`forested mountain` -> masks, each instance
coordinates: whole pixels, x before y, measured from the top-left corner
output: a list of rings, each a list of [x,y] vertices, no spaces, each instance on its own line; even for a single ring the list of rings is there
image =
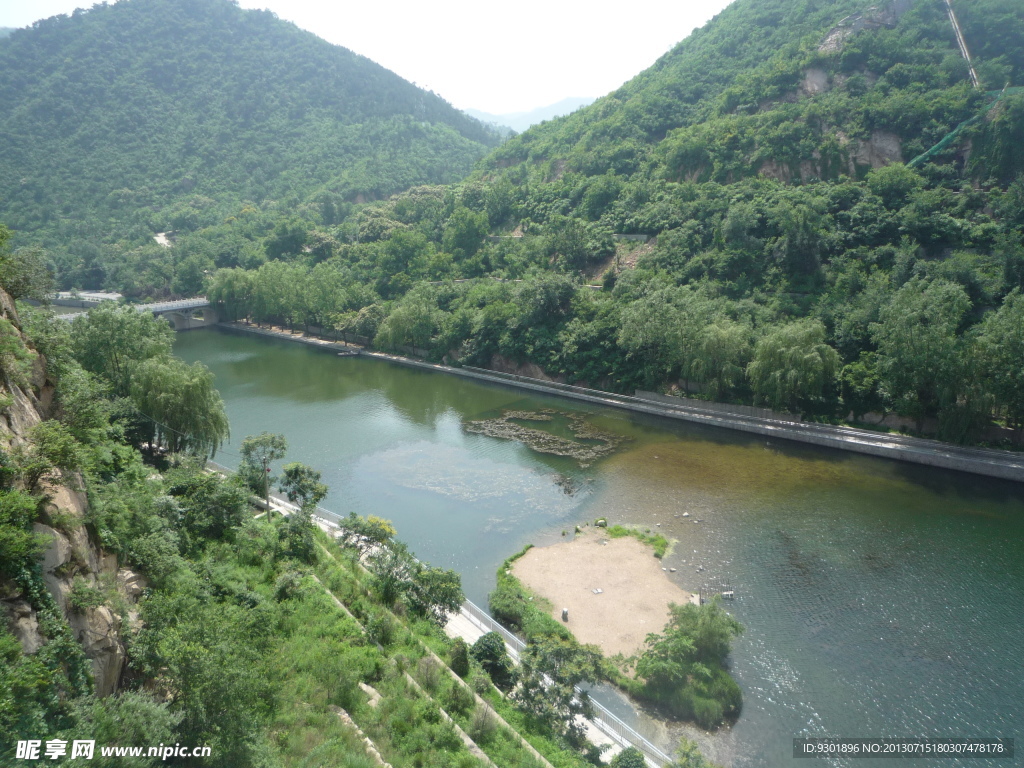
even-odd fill
[[[314,199],[330,224],[347,202],[385,196],[419,183],[444,183],[460,179],[498,138],[476,121],[362,56],[324,41],[264,11],[248,11],[227,0],[124,0],[66,16],[57,16],[13,32],[0,42],[0,173],[0,221],[40,242],[58,246],[74,239],[110,239],[112,233],[137,243],[168,229],[190,229],[217,221],[244,201],[293,207]]]
[[[355,333],[384,348],[416,347],[448,362],[510,366],[531,363],[550,375],[626,391],[636,387],[676,389],[719,400],[763,403],[828,419],[895,410],[916,426],[955,440],[976,439],[990,425],[1024,424],[1024,337],[1024,182],[1024,8],[1018,0],[983,0],[955,5],[979,82],[975,85],[942,0],[829,0],[739,0],[616,92],[570,115],[542,124],[496,148],[460,185],[414,187],[386,201],[351,207],[342,192],[384,187],[323,184],[323,195],[292,193],[251,205],[226,181],[211,196],[182,197],[173,211],[143,205],[132,188],[92,204],[108,216],[120,204],[137,227],[119,239],[88,234],[105,219],[79,226],[83,236],[39,256],[54,266],[62,287],[107,287],[141,298],[204,292],[224,302],[225,314]],[[305,144],[277,151],[254,140],[238,150],[250,165],[234,166],[214,142],[205,150],[243,190],[264,162],[280,162],[279,181],[307,178],[289,158],[311,152]],[[75,166],[24,177],[18,192],[23,217],[55,216],[56,187],[32,187],[49,174],[72,178]],[[90,128],[63,114],[41,124],[40,136],[62,132],[84,137]],[[213,183],[191,167],[167,172],[170,188]],[[132,0],[102,11],[188,6],[187,0]],[[273,25],[269,17],[215,4],[216,14]],[[254,119],[239,96],[210,111]],[[150,236],[166,225],[177,229],[173,247],[156,246]],[[163,68],[150,69],[171,81],[192,67]],[[28,138],[35,129],[20,109],[17,116]],[[29,38],[17,32],[0,51]],[[580,285],[601,277],[602,292]]]
[[[524,162],[541,166],[548,176],[576,172],[589,175],[611,172],[628,175],[642,169],[655,178],[730,181],[760,173],[783,181],[837,178],[839,174],[855,175],[883,162],[912,159],[939,141],[946,133],[992,100],[973,90],[942,0],[889,0],[883,4],[857,0],[768,0],[756,3],[739,0],[666,54],[654,66],[590,107],[531,131],[492,154],[485,163],[492,170]],[[1001,90],[1007,83],[1021,85],[1024,65],[1020,36],[1024,7],[1006,0],[957,3],[957,12],[984,90]],[[1007,179],[1024,168],[1024,159],[1017,157],[999,167],[1000,178]],[[981,173],[984,161],[997,159],[986,154],[974,164]],[[884,135],[873,147],[870,140],[881,131]]]
[[[268,262],[257,271],[225,270],[215,275],[209,288],[232,315],[324,327],[372,337],[377,347],[425,347],[434,358],[481,365],[533,364],[549,375],[630,392],[633,387],[675,389],[718,400],[761,403],[823,418],[857,417],[869,411],[896,411],[916,428],[954,440],[977,439],[992,422],[1013,427],[1024,422],[1024,336],[1024,185],[1024,6],[1015,0],[982,0],[956,8],[980,83],[975,87],[942,0],[871,4],[861,1],[739,0],[620,90],[573,114],[536,127],[496,148],[458,187],[420,187],[360,210],[333,231],[330,247],[312,255],[282,248],[278,229],[262,241]],[[326,242],[310,226],[295,243]],[[602,292],[579,285],[601,275]]]

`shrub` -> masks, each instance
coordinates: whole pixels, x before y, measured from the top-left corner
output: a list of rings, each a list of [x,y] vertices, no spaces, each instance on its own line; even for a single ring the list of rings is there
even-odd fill
[[[609,765],[613,768],[646,768],[646,762],[642,752],[635,747],[630,746],[625,749],[614,757]]]
[[[387,647],[393,643],[397,634],[398,627],[394,619],[387,610],[381,610],[374,613],[365,624],[368,636],[372,642]]]
[[[456,638],[451,647],[449,652],[450,668],[460,677],[464,678],[469,673],[469,663],[468,646],[462,638]]]
[[[473,694],[463,686],[454,682],[445,697],[445,708],[448,712],[464,715],[471,710],[475,702]]]
[[[100,590],[95,587],[81,577],[75,577],[72,587],[68,595],[68,605],[75,613],[84,613],[87,609],[97,607],[104,603],[104,598]]]
[[[497,731],[497,722],[492,712],[488,709],[484,707],[477,707],[474,712],[468,731],[469,736],[478,744],[484,745],[490,742],[494,737]]]

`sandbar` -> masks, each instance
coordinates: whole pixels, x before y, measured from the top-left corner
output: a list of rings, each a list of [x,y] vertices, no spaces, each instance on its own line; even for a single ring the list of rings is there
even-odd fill
[[[551,615],[560,621],[563,608],[568,610],[568,627],[581,643],[591,643],[599,646],[607,657],[621,653],[628,657],[641,650],[649,633],[661,632],[669,620],[669,604],[684,604],[692,599],[691,594],[673,583],[650,547],[631,537],[611,539],[599,528],[587,528],[572,540],[545,547],[534,547],[512,564],[513,574],[528,588],[551,603]]]

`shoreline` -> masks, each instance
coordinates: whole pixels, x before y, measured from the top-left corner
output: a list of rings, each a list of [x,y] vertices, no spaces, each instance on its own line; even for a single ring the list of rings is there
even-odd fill
[[[301,343],[328,351],[358,355],[406,366],[544,393],[618,409],[700,424],[883,458],[1017,482],[1024,482],[1024,455],[990,449],[960,447],[930,439],[888,434],[852,428],[726,413],[687,404],[676,405],[648,399],[588,389],[479,368],[447,366],[366,349],[340,341],[331,341],[288,331],[257,327],[237,322],[221,322],[217,327]]]
[[[643,650],[647,635],[662,632],[670,617],[669,605],[694,602],[694,595],[672,582],[656,557],[652,546],[631,536],[612,538],[601,529],[587,527],[571,539],[542,547],[532,547],[512,564],[511,573],[524,587],[544,601],[539,608],[567,628],[580,643],[597,645],[608,659],[619,654],[628,658]],[[568,621],[561,619],[562,610],[568,611]]]

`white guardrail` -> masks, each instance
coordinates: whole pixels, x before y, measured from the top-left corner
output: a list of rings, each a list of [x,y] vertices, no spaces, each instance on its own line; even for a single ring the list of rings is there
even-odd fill
[[[588,693],[595,712],[594,724],[623,747],[633,746],[640,750],[650,762],[659,768],[672,762],[672,758],[627,724]],[[509,648],[511,656],[517,661],[526,648],[526,643],[511,631],[496,621],[486,611],[467,599],[462,606],[462,613],[473,623],[485,631],[495,631],[501,635]],[[317,506],[313,517],[335,526],[342,522],[343,517],[322,507]],[[207,468],[226,474],[234,474],[234,470],[208,459]],[[277,505],[298,512],[299,507],[272,493],[271,497]],[[582,689],[576,688],[582,694]]]

